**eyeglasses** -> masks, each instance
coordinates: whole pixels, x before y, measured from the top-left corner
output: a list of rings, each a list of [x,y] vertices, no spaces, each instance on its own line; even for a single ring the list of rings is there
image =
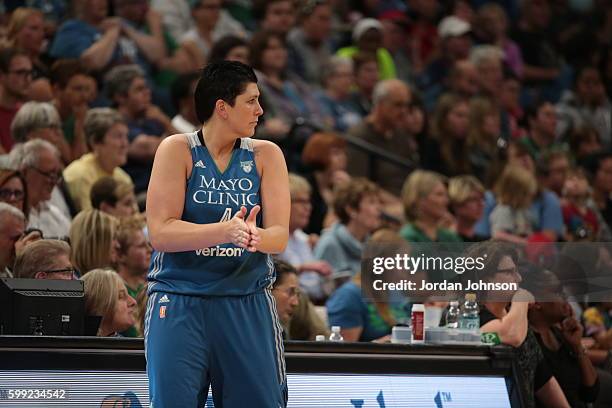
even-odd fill
[[[58,183],[62,180],[63,176],[61,171],[43,171],[35,167],[30,167],[34,170],[45,177],[50,181],[54,183]]]
[[[393,107],[398,108],[404,108],[410,111],[414,108],[415,105],[411,102],[410,101],[406,102],[402,101],[389,101],[389,102]]]
[[[60,274],[65,277],[72,279],[77,279],[80,275],[79,271],[73,267],[67,267],[69,268],[56,269],[40,271],[49,274]]]
[[[502,269],[497,269],[497,272],[500,273],[512,274],[519,273],[518,267],[514,266],[515,267]]]
[[[292,287],[284,289],[276,288],[272,290],[278,291],[285,294],[288,298],[295,297],[299,297],[299,296],[301,292],[299,288],[297,287]]]
[[[5,201],[18,201],[23,199],[24,197],[24,191],[20,190],[4,189],[0,189],[0,200]]]

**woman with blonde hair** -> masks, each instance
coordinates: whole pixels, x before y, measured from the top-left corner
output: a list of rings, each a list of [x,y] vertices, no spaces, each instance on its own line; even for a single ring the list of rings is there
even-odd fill
[[[485,201],[484,197],[485,189],[481,182],[475,177],[471,175],[464,175],[451,178],[448,184],[448,191],[450,202],[450,208],[456,220],[456,227],[457,233],[464,242],[475,242],[485,240],[485,237],[476,234],[474,227],[483,214],[484,210]]]
[[[278,257],[296,268],[301,286],[313,301],[324,301],[329,293],[325,290],[326,278],[333,270],[327,262],[318,260],[314,257],[313,249],[317,236],[306,234],[302,229],[308,225],[312,209],[311,200],[311,187],[306,179],[296,174],[289,173],[289,186],[291,201],[291,206],[289,226],[289,239],[285,250]]]
[[[102,337],[117,336],[121,332],[126,330],[135,324],[134,309],[136,305],[136,301],[128,294],[123,282],[116,272],[110,269],[94,269],[81,278],[84,283],[85,307],[87,316],[100,316],[102,319],[98,330],[97,335]]]
[[[526,244],[526,238],[534,232],[533,221],[529,208],[535,197],[538,190],[537,180],[533,174],[522,167],[515,165],[509,165],[505,169],[498,180],[494,188],[497,204],[493,210],[489,217],[490,221],[492,238],[500,239],[506,241],[519,244]]]
[[[138,299],[142,291],[146,290],[146,276],[149,268],[152,249],[143,231],[146,225],[144,215],[139,214],[132,217],[125,217],[120,220],[116,235],[117,249],[116,270],[118,274],[123,280],[129,295],[136,299]],[[127,337],[138,337],[138,328],[135,326],[122,333]]]
[[[448,228],[454,221],[448,209],[449,201],[446,183],[446,177],[438,173],[425,170],[415,170],[408,177],[403,185],[402,196],[405,216],[408,222],[401,228],[400,235],[409,242],[462,242],[457,234]]]
[[[72,264],[84,275],[93,269],[110,267],[115,263],[117,255],[116,250],[117,242],[115,237],[118,222],[116,218],[112,216],[97,210],[93,209],[80,212],[75,218],[71,226],[69,235],[72,248]]]

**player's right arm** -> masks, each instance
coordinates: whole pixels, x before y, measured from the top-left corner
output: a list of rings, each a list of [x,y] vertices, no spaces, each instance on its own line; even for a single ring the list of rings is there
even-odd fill
[[[163,140],[156,152],[147,195],[147,222],[150,240],[154,249],[164,252],[175,252],[195,250],[230,242],[244,248],[248,242],[248,228],[244,220],[244,215],[246,208],[236,214],[230,221],[205,224],[196,224],[181,220],[185,200],[187,175],[191,172],[191,156],[188,144],[184,135],[180,134],[171,136]]]

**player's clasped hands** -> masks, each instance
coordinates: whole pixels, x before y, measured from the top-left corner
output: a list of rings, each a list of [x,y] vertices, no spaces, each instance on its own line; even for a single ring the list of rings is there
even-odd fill
[[[240,209],[228,223],[227,230],[228,241],[241,248],[246,248],[248,251],[253,252],[257,251],[257,248],[261,241],[261,237],[256,225],[256,217],[260,210],[260,206],[256,205],[246,217],[247,209],[243,205]]]

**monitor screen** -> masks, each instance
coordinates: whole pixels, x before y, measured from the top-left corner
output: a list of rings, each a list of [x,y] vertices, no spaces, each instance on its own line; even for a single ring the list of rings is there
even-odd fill
[[[511,408],[504,376],[456,376],[434,375],[402,375],[288,373],[289,397],[288,408],[380,408],[403,407],[462,408]],[[118,407],[143,408],[149,406],[148,385],[146,372],[126,371],[90,371],[70,370],[58,371],[28,370],[10,371],[0,371],[0,407]],[[205,408],[214,408],[210,392]]]
[[[83,282],[79,280],[16,279],[8,278],[1,278],[0,283],[0,335],[40,335],[75,336],[84,334],[84,317],[85,311]]]

